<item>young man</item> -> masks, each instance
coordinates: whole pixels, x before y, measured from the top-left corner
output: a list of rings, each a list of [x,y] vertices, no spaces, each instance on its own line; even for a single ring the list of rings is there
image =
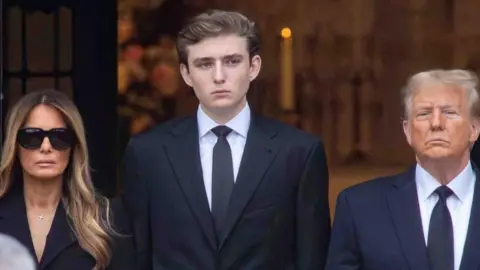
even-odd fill
[[[153,269],[185,269],[200,270],[233,269],[237,270],[324,269],[330,233],[330,223],[328,197],[328,172],[322,143],[312,136],[286,125],[251,113],[246,97],[251,81],[257,77],[261,67],[259,34],[255,24],[244,16],[236,12],[214,11],[197,16],[180,32],[177,42],[181,73],[185,82],[192,87],[200,103],[196,115],[171,121],[131,140],[126,150],[125,165],[125,183],[126,197],[134,218],[135,236],[140,270]]]

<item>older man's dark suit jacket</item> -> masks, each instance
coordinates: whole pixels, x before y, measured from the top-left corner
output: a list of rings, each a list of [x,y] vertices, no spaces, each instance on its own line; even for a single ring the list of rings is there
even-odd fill
[[[338,197],[326,270],[429,270],[426,246],[423,231],[415,179],[415,165],[406,172],[393,176],[380,178],[351,187],[341,192]],[[480,269],[480,186],[478,169],[476,169],[476,182],[468,232],[462,258],[460,270],[475,270]]]
[[[137,253],[140,264],[137,270],[256,270],[283,270],[287,269],[304,270],[319,270],[324,269],[330,231],[330,223],[328,199],[328,173],[323,146],[319,140],[303,132],[281,123],[253,115],[239,172],[231,199],[222,236],[217,240],[204,186],[199,150],[199,139],[196,116],[171,121],[131,140],[125,154],[125,195],[134,220]]]

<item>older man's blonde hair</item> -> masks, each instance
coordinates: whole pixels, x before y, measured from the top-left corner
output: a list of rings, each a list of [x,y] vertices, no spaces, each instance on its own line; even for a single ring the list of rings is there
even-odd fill
[[[449,70],[435,69],[437,70],[431,70],[418,73],[410,77],[406,85],[402,90],[403,101],[404,105],[404,117],[408,118],[412,108],[412,99],[415,93],[421,89],[421,85],[428,83],[439,83],[456,87],[465,91],[468,101],[468,106],[471,116],[476,117],[480,117],[480,100],[478,91],[479,79],[477,75],[473,72],[466,70],[457,69]]]

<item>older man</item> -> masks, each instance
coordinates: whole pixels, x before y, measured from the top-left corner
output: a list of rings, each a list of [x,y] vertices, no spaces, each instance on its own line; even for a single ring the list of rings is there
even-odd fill
[[[351,187],[341,192],[338,198],[326,270],[392,270],[399,269],[422,270],[465,270],[480,269],[480,194],[479,173],[470,160],[470,150],[479,134],[479,109],[478,79],[473,73],[462,70],[433,70],[413,75],[404,89],[405,118],[402,125],[408,142],[415,152],[417,164],[405,172],[394,176],[383,177]]]
[[[0,270],[35,270],[36,268],[33,257],[27,249],[20,242],[13,238],[7,235],[0,234]]]

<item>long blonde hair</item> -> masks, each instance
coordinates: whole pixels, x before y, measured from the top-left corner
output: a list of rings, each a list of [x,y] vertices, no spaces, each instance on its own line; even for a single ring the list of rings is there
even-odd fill
[[[41,90],[23,96],[10,111],[7,116],[5,139],[0,164],[0,198],[4,197],[12,185],[14,171],[20,167],[17,156],[17,133],[23,126],[33,108],[39,105],[47,105],[57,109],[62,115],[68,126],[76,134],[76,143],[72,150],[70,161],[64,173],[64,187],[63,202],[73,231],[81,247],[94,257],[96,261],[95,269],[105,269],[109,263],[111,257],[110,238],[114,232],[110,223],[109,204],[107,199],[96,194],[91,178],[88,153],[84,127],[82,119],[75,105],[67,96],[56,90]]]

